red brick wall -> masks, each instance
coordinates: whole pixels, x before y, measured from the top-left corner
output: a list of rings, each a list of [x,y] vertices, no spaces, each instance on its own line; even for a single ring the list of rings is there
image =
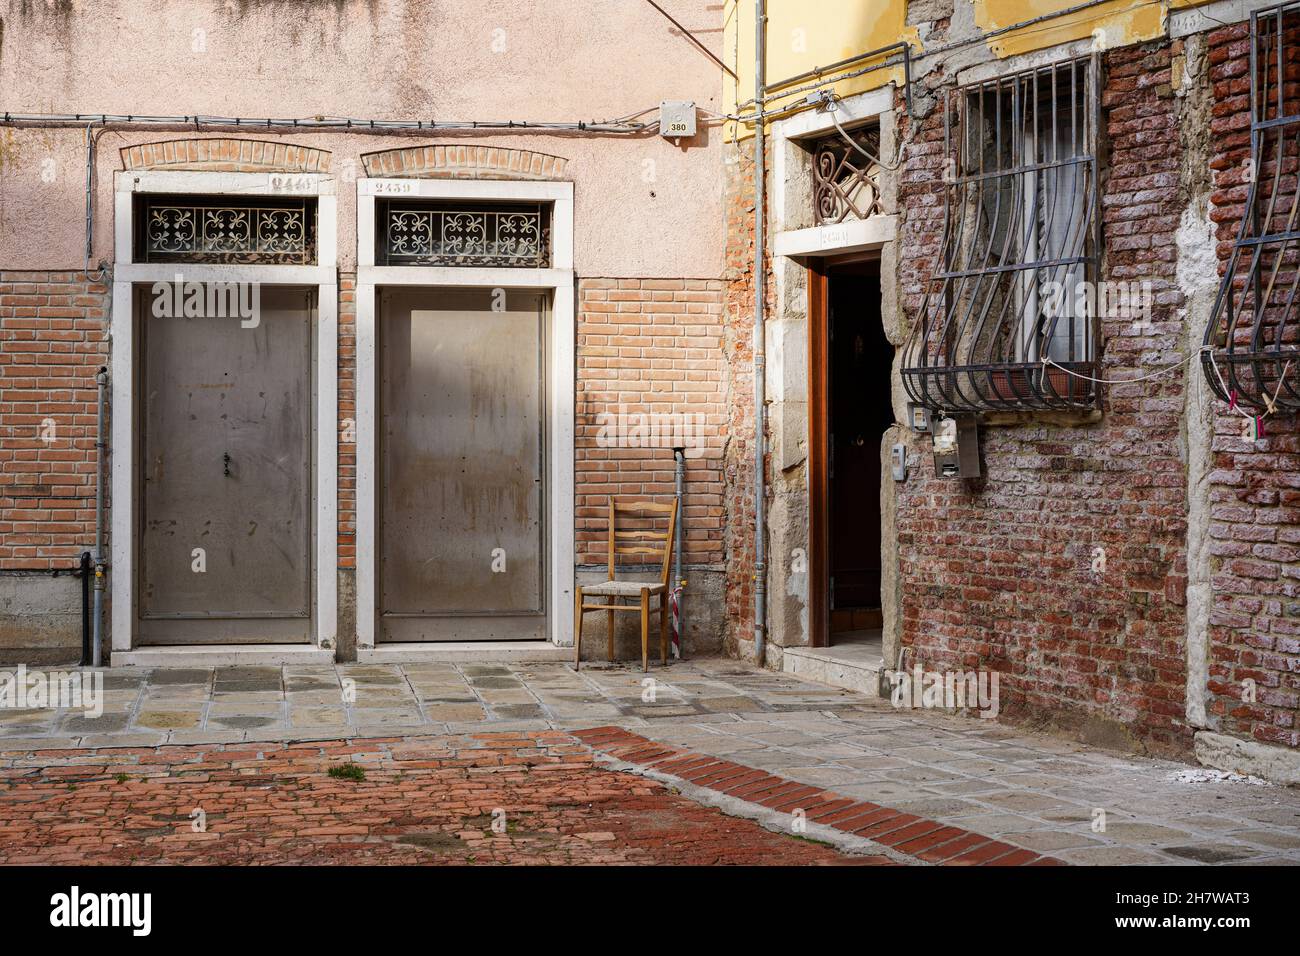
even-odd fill
[[[1054,720],[1068,726],[1097,718],[1159,748],[1183,749],[1191,738],[1184,721],[1185,471],[1178,451],[1184,379],[1175,375],[1139,384],[1106,386],[1101,423],[1069,426],[1048,421],[981,428],[984,478],[974,481],[936,479],[929,454],[900,491],[898,522],[904,642],[927,669],[983,667],[1000,673],[1001,712],[1014,717]],[[1108,146],[1103,175],[1103,279],[1153,282],[1156,303],[1151,331],[1139,335],[1129,319],[1102,322],[1102,378],[1127,379],[1178,358],[1184,305],[1173,280],[1176,224],[1185,200],[1179,193],[1179,108],[1170,88],[1170,45],[1123,48],[1106,54],[1102,123]],[[942,115],[936,110],[915,126],[904,118],[904,135],[910,142],[900,183],[900,274],[902,302],[913,322],[935,263],[942,226]],[[1105,548],[1106,572],[1092,573],[1093,551]]]
[[[85,273],[0,272],[0,570],[69,568],[77,564],[81,552],[94,547],[96,371],[108,362],[105,335],[106,285]],[[52,422],[53,433],[41,432]]]
[[[687,460],[685,559],[695,565],[720,565],[723,559],[725,516],[723,462],[731,410],[724,356],[723,284],[715,279],[584,279],[580,286],[578,335],[577,505],[580,561],[602,562],[605,495],[671,496],[675,488],[672,448],[598,448],[596,414],[622,407],[627,414],[676,412],[702,415],[702,453]],[[0,561],[0,569],[46,569],[71,566],[94,539],[95,371],[109,359],[105,340],[107,287],[82,275],[0,272]],[[345,428],[355,417],[356,275],[339,275],[338,423],[338,544],[340,568],[356,567],[355,528],[356,449]],[[55,421],[55,440],[44,443],[39,432],[45,419]]]
[[[1241,438],[1241,418],[1216,401],[1210,482],[1210,526],[1213,596],[1210,636],[1209,712],[1217,730],[1271,744],[1300,747],[1300,550],[1300,436],[1295,415],[1278,415],[1267,418],[1264,439],[1252,443]],[[1249,25],[1242,23],[1209,34],[1209,57],[1213,99],[1212,137],[1214,187],[1211,218],[1217,223],[1218,256],[1223,270],[1240,226],[1248,190],[1245,164],[1250,155],[1249,114]],[[1244,699],[1245,681],[1255,682],[1255,701]]]
[[[575,454],[577,559],[580,564],[605,563],[608,495],[666,499],[673,495],[675,462],[672,447],[624,447],[601,438],[602,414],[702,416],[685,419],[702,442],[701,454],[687,457],[683,511],[685,522],[684,558],[689,564],[719,564],[723,558],[724,494],[722,466],[728,420],[726,371],[722,355],[723,293],[718,279],[685,279],[587,278],[579,282],[576,373],[577,383]]]

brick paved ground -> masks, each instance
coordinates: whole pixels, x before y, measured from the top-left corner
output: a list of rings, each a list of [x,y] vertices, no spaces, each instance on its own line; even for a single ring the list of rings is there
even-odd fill
[[[693,803],[656,781],[593,767],[590,751],[563,733],[273,744],[45,751],[0,762],[0,864],[240,863],[381,864],[888,864],[879,855],[850,855]],[[365,780],[335,779],[326,770],[350,762],[365,769]],[[196,812],[204,813],[205,830],[195,832]],[[504,820],[505,832],[494,832],[493,819]]]
[[[656,742],[727,760],[802,784],[976,834],[1073,864],[1300,864],[1300,790],[1221,779],[1186,764],[1111,752],[992,721],[921,710],[900,711],[876,700],[724,660],[697,660],[650,671],[656,682],[654,700],[645,699],[641,669],[511,664],[248,668],[181,670],[116,669],[107,672],[107,710],[99,720],[59,710],[0,710],[0,756],[35,766],[58,759],[56,748],[211,743],[420,735],[457,738],[483,732],[514,734],[620,725]],[[350,680],[354,699],[343,694]]]

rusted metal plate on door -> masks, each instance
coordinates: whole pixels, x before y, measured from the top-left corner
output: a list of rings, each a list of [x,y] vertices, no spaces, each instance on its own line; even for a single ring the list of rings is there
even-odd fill
[[[544,334],[542,293],[483,290],[385,291],[380,326],[380,500],[381,542],[379,597],[386,638],[392,640],[453,640],[538,638],[545,634]]]
[[[236,316],[155,317],[148,296],[142,296],[141,443],[139,465],[141,496],[139,607],[141,640],[154,642],[307,640],[310,631],[311,433],[312,372],[311,295],[307,290],[263,287],[256,325],[246,328]]]

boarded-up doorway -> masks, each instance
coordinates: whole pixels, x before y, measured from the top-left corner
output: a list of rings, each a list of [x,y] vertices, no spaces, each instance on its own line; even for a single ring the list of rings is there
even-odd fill
[[[262,287],[255,322],[224,314],[155,316],[153,295],[139,294],[139,418],[138,639],[143,644],[305,642],[311,638],[311,610],[313,336],[314,290]]]
[[[547,637],[547,541],[546,434],[547,298],[542,292],[477,289],[388,289],[382,293],[378,330],[379,380],[378,569],[377,592],[381,641],[539,640]]]

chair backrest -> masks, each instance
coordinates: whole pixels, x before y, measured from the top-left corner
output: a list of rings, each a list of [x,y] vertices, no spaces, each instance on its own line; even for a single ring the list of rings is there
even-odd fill
[[[661,561],[661,578],[659,583],[666,586],[669,572],[678,506],[676,498],[669,504],[643,500],[622,500],[610,495],[608,518],[608,572],[610,581],[614,579],[617,555],[640,554],[658,557]],[[668,515],[667,530],[663,532],[656,531],[654,527],[645,527],[647,521],[657,524],[655,518],[660,515]],[[620,526],[620,517],[635,521],[635,527]]]

